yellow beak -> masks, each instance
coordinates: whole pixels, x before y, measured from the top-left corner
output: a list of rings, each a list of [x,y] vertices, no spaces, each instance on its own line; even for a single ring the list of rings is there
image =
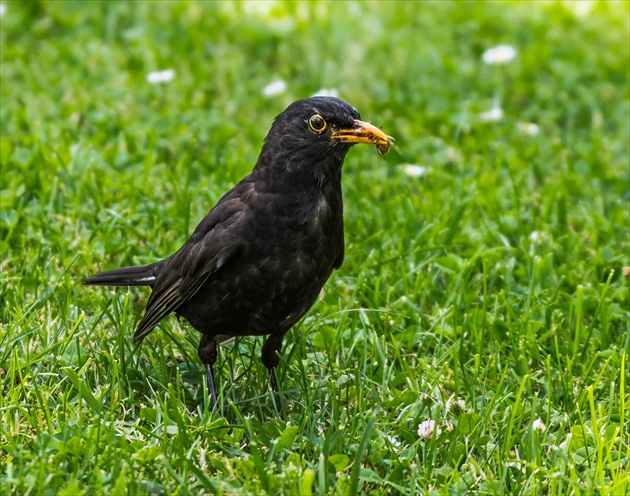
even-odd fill
[[[359,143],[372,144],[376,145],[381,154],[386,153],[394,141],[394,138],[385,134],[382,130],[370,123],[355,119],[353,127],[349,128],[336,130],[331,134],[330,139],[337,140],[348,143]]]

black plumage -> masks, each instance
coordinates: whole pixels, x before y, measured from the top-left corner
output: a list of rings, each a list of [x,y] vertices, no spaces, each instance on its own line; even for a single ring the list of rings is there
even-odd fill
[[[131,286],[146,285],[152,288],[145,312],[135,331],[134,342],[142,341],[162,319],[172,312],[183,317],[203,335],[197,353],[206,367],[212,404],[216,404],[213,365],[217,358],[217,336],[269,335],[262,348],[262,361],[269,371],[272,390],[278,392],[275,371],[284,334],[300,319],[313,304],[332,270],[340,267],[344,257],[344,241],[341,172],[345,154],[354,143],[376,144],[380,152],[386,151],[393,139],[372,125],[361,121],[357,110],[341,99],[326,97],[313,97],[295,102],[275,118],[253,171],[223,196],[199,224],[185,244],[173,255],[157,263],[108,271],[87,278],[84,283],[90,285]],[[276,393],[275,400],[280,412],[280,402]]]

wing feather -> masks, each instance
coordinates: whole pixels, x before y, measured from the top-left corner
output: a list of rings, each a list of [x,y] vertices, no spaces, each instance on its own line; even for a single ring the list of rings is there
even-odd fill
[[[187,242],[177,252],[162,263],[144,314],[135,331],[133,341],[138,342],[148,335],[161,320],[174,311],[197,292],[213,273],[220,269],[240,249],[239,234],[243,225],[246,210],[241,199],[237,197],[224,197],[199,224]]]
[[[158,323],[181,304],[183,300],[179,297],[178,292],[181,280],[178,280],[164,291],[151,305],[147,305],[147,309],[143,317],[139,323],[134,334],[133,342],[140,342],[145,336],[149,334]]]

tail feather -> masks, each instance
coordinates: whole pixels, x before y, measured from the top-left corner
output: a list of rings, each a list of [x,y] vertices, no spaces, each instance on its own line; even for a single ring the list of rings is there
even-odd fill
[[[85,279],[82,284],[88,285],[111,286],[153,286],[157,278],[156,268],[159,263],[137,266],[125,267],[99,273]]]

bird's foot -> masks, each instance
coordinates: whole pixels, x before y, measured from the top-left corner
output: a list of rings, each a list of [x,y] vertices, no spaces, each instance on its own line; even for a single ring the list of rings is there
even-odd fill
[[[217,396],[214,381],[214,374],[212,366],[210,364],[206,364],[206,369],[208,381],[208,388],[210,395],[210,399],[212,412],[217,410]]]
[[[275,372],[275,368],[269,369],[270,377],[270,383],[272,391],[272,397],[274,401],[278,415],[284,421],[284,417],[282,407],[280,400]]]

